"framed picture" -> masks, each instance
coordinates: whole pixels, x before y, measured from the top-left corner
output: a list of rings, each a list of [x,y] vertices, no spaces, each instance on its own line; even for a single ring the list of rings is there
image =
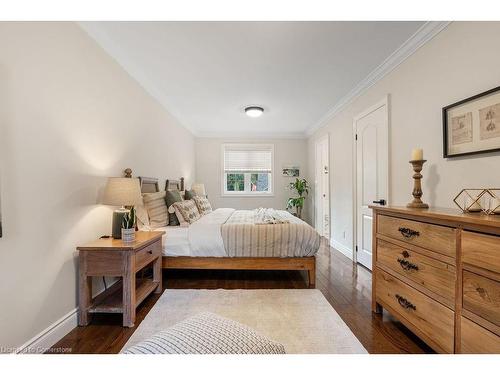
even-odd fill
[[[282,176],[287,177],[299,177],[300,173],[299,167],[283,167],[282,170]]]
[[[500,151],[500,86],[495,88],[445,107],[442,109],[443,121],[443,156],[447,158],[459,156],[476,154],[495,151]]]

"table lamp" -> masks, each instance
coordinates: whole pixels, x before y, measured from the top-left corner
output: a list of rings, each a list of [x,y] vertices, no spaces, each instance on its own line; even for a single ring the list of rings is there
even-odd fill
[[[193,183],[192,187],[190,188],[199,196],[207,197],[206,192],[205,187],[203,183]]]
[[[121,206],[121,208],[117,209],[113,212],[112,233],[113,238],[117,239],[121,239],[121,230],[123,217],[125,213],[129,212],[129,209],[125,208],[125,206],[134,206],[138,201],[141,195],[139,180],[136,178],[130,178],[110,177],[105,188],[103,200],[103,204],[114,206]]]

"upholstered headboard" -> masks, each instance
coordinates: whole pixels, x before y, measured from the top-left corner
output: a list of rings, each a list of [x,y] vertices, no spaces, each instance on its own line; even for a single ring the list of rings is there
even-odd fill
[[[159,183],[157,178],[145,177],[139,177],[141,193],[150,193],[159,192]]]
[[[168,179],[166,180],[165,189],[166,191],[171,190],[175,190],[184,191],[184,177],[182,177],[178,180],[174,180]]]
[[[152,177],[144,177],[140,176],[139,178],[141,193],[152,193],[160,191],[159,186],[159,179]],[[184,177],[177,180],[169,179],[166,179],[165,190],[175,190],[184,191]],[[125,177],[132,178],[132,170],[128,167],[124,172]]]

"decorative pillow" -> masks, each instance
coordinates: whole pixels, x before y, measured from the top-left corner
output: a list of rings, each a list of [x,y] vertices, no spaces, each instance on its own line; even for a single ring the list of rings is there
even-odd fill
[[[202,313],[185,320],[163,331],[140,343],[125,350],[123,354],[286,354],[284,346],[255,331],[251,328],[235,321],[210,313]]]
[[[143,194],[143,201],[149,217],[150,227],[153,229],[166,226],[169,224],[168,217],[168,213],[167,206],[165,202],[165,191],[161,192],[149,193]]]
[[[135,206],[136,211],[137,225],[139,230],[149,230],[150,228],[150,223],[147,211],[144,205],[143,199],[141,196],[141,199],[139,203]]]
[[[178,190],[169,190],[167,191],[166,192],[165,199],[167,207],[170,207],[173,203],[178,202],[182,202],[183,200],[181,194]],[[169,224],[173,226],[178,226],[179,222],[175,214],[176,213],[169,213]]]
[[[182,215],[178,209],[173,205],[168,208],[169,214],[174,213],[176,216],[179,222],[179,224],[181,227],[185,227],[189,226],[189,223],[185,221],[184,217]]]
[[[186,200],[190,200],[194,198],[196,196],[197,196],[196,192],[193,190],[186,190],[184,195],[184,199]]]
[[[207,198],[199,196],[194,196],[192,200],[194,201],[196,205],[201,216],[205,215],[211,212],[212,212],[211,204],[210,203]]]
[[[200,214],[193,200],[186,200],[181,202],[177,202],[173,203],[174,209],[180,210],[179,211],[184,219],[184,220],[190,224],[194,222],[200,218]]]

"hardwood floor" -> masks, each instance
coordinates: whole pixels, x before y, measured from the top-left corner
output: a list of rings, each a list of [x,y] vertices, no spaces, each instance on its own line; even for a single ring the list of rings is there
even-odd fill
[[[386,312],[382,316],[371,313],[371,272],[361,266],[353,264],[347,257],[324,243],[317,255],[317,277],[316,286],[346,323],[369,353],[433,353],[431,349]],[[163,272],[165,289],[262,289],[285,288],[307,288],[306,275],[298,271],[244,271],[171,270]],[[96,314],[89,326],[76,328],[56,344],[53,348],[70,348],[72,353],[118,353],[158,299],[160,295],[151,295],[138,307],[135,328],[123,328],[121,314]]]

